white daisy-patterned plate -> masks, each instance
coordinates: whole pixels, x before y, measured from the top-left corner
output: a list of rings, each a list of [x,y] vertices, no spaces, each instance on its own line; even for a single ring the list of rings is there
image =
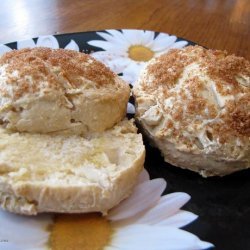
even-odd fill
[[[82,216],[78,215],[72,216],[47,214],[34,217],[26,217],[11,214],[0,210],[0,250],[23,250],[48,249],[52,246],[52,250],[74,249],[137,250],[193,250],[213,248],[213,244],[219,249],[250,249],[250,231],[248,227],[250,223],[250,202],[249,198],[250,188],[250,171],[244,171],[222,178],[214,178],[204,179],[192,172],[173,167],[165,163],[158,150],[152,147],[145,141],[147,153],[145,165],[146,170],[142,173],[133,194],[110,212],[107,217],[103,218],[96,214]],[[129,83],[132,87],[140,71],[148,60],[165,52],[172,48],[181,48],[195,43],[168,34],[139,30],[107,30],[96,32],[87,32],[46,36],[0,45],[0,55],[12,49],[17,49],[40,46],[71,49],[91,54],[98,60],[102,61]],[[134,112],[133,99],[128,105],[128,117],[133,116]],[[166,190],[166,180],[168,184]]]

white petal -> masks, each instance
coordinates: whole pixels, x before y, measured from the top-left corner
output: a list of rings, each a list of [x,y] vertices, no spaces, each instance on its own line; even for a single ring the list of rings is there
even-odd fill
[[[148,44],[151,48],[152,46],[155,41],[155,40],[166,39],[169,37],[169,34],[165,33],[159,33],[153,41],[150,41],[152,42]]]
[[[167,33],[159,33],[156,38],[159,39],[165,39],[171,36]]]
[[[206,242],[202,242],[198,237],[188,232],[179,229],[168,227],[157,226],[139,225],[134,225],[121,228],[121,229],[114,233],[113,238],[111,241],[110,245],[118,248],[124,250],[138,250],[136,249],[150,250],[196,250],[208,248],[214,246],[211,244]]]
[[[45,246],[41,247],[37,247],[24,245],[20,245],[12,243],[8,243],[10,242],[4,244],[4,249],[3,247],[2,249],[0,244],[0,249],[3,250],[45,250],[48,248]],[[0,243],[1,245],[1,241]]]
[[[11,51],[12,49],[9,47],[5,45],[1,44],[0,45],[0,56],[6,53],[7,52]]]
[[[121,77],[124,81],[128,83],[133,84],[134,80],[135,82],[136,76],[135,78],[134,74],[123,74]]]
[[[134,45],[141,44],[141,32],[142,32],[144,31],[137,30],[127,29],[123,29],[122,31],[124,35],[124,36],[126,39],[130,44],[130,45]]]
[[[115,44],[110,42],[98,40],[93,40],[86,43],[90,44],[89,45],[101,48],[102,49],[110,52],[114,52],[121,53],[127,50],[122,46],[118,44]]]
[[[123,33],[117,30],[111,29],[109,30],[105,30],[114,37],[115,37],[120,40],[125,40],[126,42],[126,39],[123,34]]]
[[[159,34],[161,35],[158,35],[152,44],[151,49],[154,51],[160,51],[168,49],[169,47],[173,45],[177,38],[175,37],[177,36],[170,36],[163,34]]]
[[[66,45],[65,49],[73,50],[78,51],[79,51],[79,47],[74,40],[72,40]]]
[[[28,39],[26,40],[22,40],[17,42],[17,49],[28,48],[34,48],[36,46],[34,40],[32,39]]]
[[[54,36],[50,35],[51,36],[39,36],[37,42],[37,47],[46,47],[55,49],[59,48],[59,45],[57,40]]]
[[[179,193],[175,192],[177,193],[173,193],[166,195],[162,196],[156,205],[152,208],[139,217],[138,215],[138,218],[134,218],[134,223],[141,224],[153,224],[160,223],[164,220],[177,213],[182,206],[190,199],[189,195],[185,193]]]
[[[144,168],[142,172],[140,174],[138,180],[138,184],[142,183],[146,181],[149,181],[150,177],[149,179],[149,174],[147,170]]]
[[[108,219],[111,220],[119,220],[131,217],[147,209],[152,206],[159,200],[162,193],[165,189],[166,187],[166,183],[164,179],[158,178],[159,179],[155,179],[148,181],[144,182],[135,187],[134,191],[130,197],[122,202],[118,206],[111,210],[109,214],[108,215]]]
[[[130,62],[130,60],[124,56],[120,56],[109,62],[109,66],[114,72],[118,74],[123,72],[128,66]]]
[[[95,59],[103,63],[116,73],[118,74],[123,72],[123,70],[127,67],[130,62],[125,56],[121,54],[104,51],[99,51],[91,54]]]
[[[122,39],[120,36],[113,36],[107,33],[103,32],[98,32],[96,33],[107,41],[114,44],[118,44],[124,47],[126,51],[127,49],[129,45],[129,44],[124,37],[123,35]]]
[[[179,48],[177,49],[182,48],[188,45],[188,42],[186,41],[177,41],[179,42],[175,42],[172,46],[171,44],[170,48]]]
[[[135,114],[135,106],[132,104],[128,102],[127,107],[127,113],[130,114]]]
[[[165,226],[177,227],[179,228],[189,224],[198,218],[199,217],[191,212],[180,210],[174,215],[164,220],[163,220],[156,225],[160,225]]]
[[[110,61],[115,60],[117,58],[117,54],[115,53],[113,53],[105,51],[96,51],[98,52],[94,52],[90,54],[93,57],[97,60],[102,61],[100,62],[106,63]]]
[[[33,247],[32,249],[45,246],[47,242],[49,236],[49,232],[47,232],[46,227],[52,223],[52,217],[48,215],[42,215],[34,217],[30,217],[17,215],[8,213],[4,211],[0,211],[0,220],[1,224],[0,231],[0,239],[7,239],[10,244],[25,246],[24,250],[25,249],[29,249],[29,247]]]
[[[124,69],[123,74],[123,79],[133,85],[135,85],[134,84],[138,78],[140,73],[144,68],[146,64],[147,63],[140,63],[140,64],[133,62],[135,61],[130,60],[131,63]]]
[[[30,250],[25,247],[27,246],[22,246],[8,242],[0,242],[0,249],[7,250]]]
[[[148,31],[146,30],[143,35],[143,45],[147,46],[153,42],[155,34],[156,33],[152,31]]]
[[[215,247],[213,244],[205,241],[201,241],[197,242],[197,249],[198,249],[208,250]]]

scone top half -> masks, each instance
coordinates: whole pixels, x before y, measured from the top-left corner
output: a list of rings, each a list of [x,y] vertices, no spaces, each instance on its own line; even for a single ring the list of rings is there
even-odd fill
[[[39,133],[62,132],[67,132],[77,134],[84,134],[90,131],[96,131],[100,132],[112,127],[124,117],[126,113],[126,107],[128,100],[130,91],[129,86],[105,66],[88,55],[78,52],[62,49],[35,48],[29,49],[15,50],[7,53],[0,58],[0,117],[1,125],[6,128],[15,131],[21,131]]]
[[[246,59],[215,50],[207,50],[198,46],[190,46],[180,50],[174,49],[150,61],[142,73],[134,89],[134,95],[136,99],[136,118],[152,141],[161,151],[166,161],[174,165],[193,170],[198,172],[204,176],[223,175],[242,169],[250,167],[250,64]]]

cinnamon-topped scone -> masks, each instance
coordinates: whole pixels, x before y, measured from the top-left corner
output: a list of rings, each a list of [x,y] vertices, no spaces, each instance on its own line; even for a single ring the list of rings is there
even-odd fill
[[[245,58],[229,55],[225,52],[216,50],[208,50],[198,46],[190,46],[180,50],[174,49],[150,61],[150,62],[142,73],[134,89],[134,94],[136,101],[136,118],[155,146],[159,148],[165,160],[173,165],[199,172],[204,177],[217,175],[221,176],[250,167],[250,63]]]
[[[0,116],[1,126],[13,131],[21,131],[36,133],[62,132],[63,131],[75,134],[84,134],[89,131],[104,131],[112,127],[121,120],[125,115],[130,90],[128,85],[105,66],[88,55],[78,52],[62,49],[34,48],[11,51],[0,58],[0,92],[1,96],[0,109]]]

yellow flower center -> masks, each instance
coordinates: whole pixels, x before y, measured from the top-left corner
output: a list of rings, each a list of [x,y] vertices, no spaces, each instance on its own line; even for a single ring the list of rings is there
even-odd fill
[[[109,243],[113,232],[109,221],[100,215],[101,214],[93,213],[92,214],[78,215],[57,215],[55,219],[55,223],[51,226],[51,232],[49,240],[49,248],[52,250],[90,250],[103,250]]]
[[[129,58],[136,61],[148,61],[153,58],[154,54],[154,52],[150,49],[144,46],[140,45],[134,45],[129,47],[128,52]]]

